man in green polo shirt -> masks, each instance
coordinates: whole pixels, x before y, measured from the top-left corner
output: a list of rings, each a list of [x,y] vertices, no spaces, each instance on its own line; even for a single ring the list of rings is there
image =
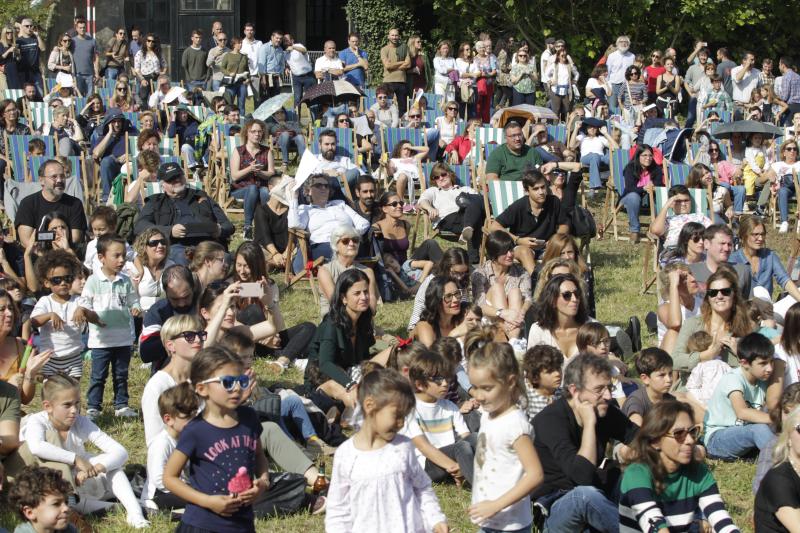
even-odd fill
[[[499,180],[521,181],[524,169],[538,169],[543,164],[543,160],[535,149],[525,144],[521,126],[516,121],[510,121],[504,126],[505,144],[494,150],[488,158],[486,166],[486,179],[491,180]]]

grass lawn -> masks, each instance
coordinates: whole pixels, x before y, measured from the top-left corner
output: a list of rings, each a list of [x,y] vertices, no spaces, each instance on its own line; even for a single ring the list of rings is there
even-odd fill
[[[625,325],[629,316],[638,315],[644,326],[644,315],[656,307],[656,297],[653,293],[640,295],[643,250],[646,244],[633,245],[627,242],[615,242],[607,237],[604,241],[593,241],[591,245],[591,258],[595,270],[598,319],[607,324]],[[712,466],[726,503],[737,525],[745,531],[752,531],[751,519],[753,503],[751,488],[754,465],[745,463],[719,463]],[[106,390],[106,414],[99,421],[99,425],[128,449],[130,462],[144,464],[146,460],[142,422],[138,421],[117,420],[111,415],[111,384],[109,380]],[[447,484],[434,487],[453,531],[465,532],[477,530],[467,519],[466,511],[471,495]],[[289,325],[306,320],[318,322],[318,305],[313,299],[310,291],[300,288],[281,293],[281,308]],[[324,518],[302,514],[283,519],[262,520],[257,523],[257,531],[279,531],[287,533],[311,533],[324,531]],[[411,301],[383,305],[378,312],[375,322],[389,333],[405,335],[405,326],[411,310]],[[136,409],[149,373],[134,361],[131,366],[130,383],[131,406]],[[128,530],[122,514],[114,513],[103,519],[93,523],[97,532],[118,532]],[[771,228],[768,234],[769,244],[786,260],[792,236],[779,235]],[[270,384],[280,379],[268,370],[263,360],[256,365],[260,381]],[[172,531],[176,525],[165,518],[158,518],[153,521],[153,531]],[[0,525],[12,530],[16,519],[8,512],[0,511]],[[280,380],[300,383],[302,379],[299,372],[292,370],[281,376]],[[654,345],[657,339],[644,331],[644,346]],[[593,204],[592,209],[599,214],[600,206]],[[38,408],[38,401],[29,411]],[[443,246],[451,245],[442,241]]]

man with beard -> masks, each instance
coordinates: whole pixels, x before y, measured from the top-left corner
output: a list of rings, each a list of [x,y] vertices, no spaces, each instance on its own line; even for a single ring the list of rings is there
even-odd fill
[[[406,70],[410,68],[411,62],[408,52],[408,48],[405,44],[401,43],[400,33],[397,28],[391,28],[388,34],[388,42],[385,46],[381,48],[380,55],[383,66],[383,83],[389,86],[394,93],[400,115],[404,115],[407,109],[407,100],[408,94],[406,86]]]
[[[157,176],[163,192],[151,195],[136,219],[134,233],[138,236],[147,228],[155,226],[164,235],[170,238],[170,258],[177,264],[187,264],[185,248],[207,240],[217,241],[227,248],[227,242],[234,231],[234,227],[219,206],[205,192],[186,187],[186,177],[179,163],[168,162],[163,164],[158,168]]]
[[[71,229],[71,239],[73,243],[81,242],[87,227],[83,204],[79,199],[65,193],[67,176],[63,165],[55,159],[51,159],[44,162],[40,167],[38,173],[38,180],[43,188],[40,192],[27,196],[21,201],[15,220],[20,242],[26,249],[34,237],[34,230],[37,229],[43,217],[49,213],[56,212],[61,214]]]
[[[620,106],[619,101],[625,86],[625,72],[628,67],[632,65],[635,59],[635,55],[629,50],[630,44],[630,38],[627,36],[619,36],[616,42],[616,50],[608,56],[606,63],[608,70],[608,79],[612,86],[612,94],[609,100],[609,106],[613,114],[620,114]]]
[[[372,248],[372,241],[373,233],[372,226],[377,220],[380,214],[380,210],[376,208],[375,198],[377,193],[376,184],[372,176],[366,175],[362,175],[357,179],[354,192],[356,199],[354,210],[365,219],[369,221],[370,227],[364,239],[361,240],[357,257],[370,257],[374,255]]]
[[[327,129],[320,132],[318,142],[319,146],[318,163],[315,168],[314,173],[322,173],[327,174],[330,178],[331,196],[331,200],[345,200],[345,196],[342,190],[340,179],[341,175],[345,177],[351,190],[355,189],[356,181],[360,174],[359,170],[350,158],[344,155],[337,156],[337,140],[335,131]]]
[[[565,369],[562,387],[564,395],[549,405],[533,418],[534,445],[540,459],[544,474],[544,481],[532,495],[549,510],[544,529],[556,533],[565,533],[590,529],[607,532],[619,530],[618,506],[609,497],[615,489],[620,473],[619,468],[608,468],[605,452],[609,440],[617,440],[627,445],[632,441],[638,429],[611,401],[611,378],[612,368],[607,358],[585,353],[574,357]],[[628,452],[626,445],[619,451],[622,457]]]
[[[164,270],[161,281],[165,297],[151,306],[145,314],[143,320],[143,328],[139,338],[140,354],[142,360],[146,363],[152,363],[151,371],[154,373],[165,366],[169,361],[160,336],[161,328],[166,320],[174,315],[189,314],[195,312],[195,304],[199,296],[193,273],[184,265],[172,265]]]

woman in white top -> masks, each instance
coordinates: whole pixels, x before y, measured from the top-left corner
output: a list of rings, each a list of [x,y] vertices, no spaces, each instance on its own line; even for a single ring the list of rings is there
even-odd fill
[[[458,110],[458,104],[452,98],[446,102],[444,109],[444,116],[440,116],[435,119],[435,126],[439,133],[439,146],[442,150],[453,141],[458,134],[459,127]]]
[[[797,193],[794,189],[792,174],[796,175],[800,174],[800,161],[798,161],[798,148],[799,146],[794,137],[790,137],[785,139],[780,148],[780,155],[779,160],[771,164],[763,175],[763,179],[769,184],[774,183],[778,183],[778,206],[781,224],[779,231],[783,233],[788,232],[789,209],[789,199]],[[765,189],[770,189],[770,185],[765,185]]]
[[[780,342],[775,349],[775,357],[773,361],[773,371],[768,385],[766,401],[768,409],[774,409],[780,405],[780,400],[784,390],[789,386],[800,381],[800,303],[794,303],[787,311],[784,317],[784,327]]]
[[[161,277],[164,270],[175,263],[169,259],[169,241],[157,228],[151,227],[142,232],[136,239],[133,247],[136,254],[136,265],[138,272],[138,280],[134,279],[137,283],[137,288],[143,313],[147,311],[158,300],[165,298],[165,294],[162,284]]]
[[[459,51],[458,56],[455,61],[457,69],[459,73],[459,89],[456,96],[460,103],[460,114],[466,116],[465,111],[465,107],[474,103],[464,100],[465,92],[469,91],[469,94],[474,94],[474,88],[475,80],[480,73],[480,69],[473,60],[471,45],[466,42],[462,42],[459,47]],[[469,98],[474,101],[474,98]]]
[[[607,65],[603,64],[595,67],[585,87],[585,96],[588,98],[592,108],[591,116],[598,118],[604,118],[608,116],[608,102],[607,98],[612,94],[612,87],[607,77],[608,73]]]
[[[400,200],[404,202],[406,189],[408,188],[408,197],[411,202],[414,197],[413,191],[414,183],[420,181],[419,168],[419,164],[427,155],[429,150],[427,146],[414,146],[408,141],[404,140],[395,145],[393,152],[387,166],[387,172],[389,176],[393,176],[396,181],[396,190]]]
[[[620,147],[609,134],[605,125],[598,127],[602,122],[597,119],[589,118],[582,122],[576,122],[576,134],[570,144],[572,149],[580,147],[580,162],[583,167],[588,167],[590,178],[590,186],[594,191],[603,188],[600,172],[603,164],[607,169],[610,163],[609,149],[616,149]]]
[[[703,299],[697,283],[688,266],[682,263],[673,263],[666,266],[659,275],[661,280],[661,294],[662,302],[658,305],[657,316],[657,327],[659,343],[659,347],[669,353],[673,351],[682,325],[686,319],[697,315],[700,311]]]
[[[561,121],[565,121],[571,107],[572,84],[577,82],[579,77],[579,72],[568,56],[566,50],[562,49],[557,54],[555,62],[550,65],[544,76],[545,81],[550,84],[550,95],[551,107],[559,116]]]
[[[442,40],[437,47],[437,53],[433,60],[434,76],[434,90],[435,94],[441,96],[446,101],[450,101],[455,99],[455,82],[449,77],[453,71],[457,71],[455,59],[451,55],[451,43],[447,40]]]
[[[578,328],[591,320],[588,314],[586,302],[580,281],[573,274],[559,274],[550,278],[544,287],[537,303],[539,308],[538,321],[531,326],[527,343],[529,348],[542,344],[551,346],[560,350],[567,360],[578,354],[577,337]]]
[[[73,57],[70,51],[72,44],[72,38],[67,34],[62,34],[56,47],[52,50],[47,63],[48,70],[57,75],[64,74],[72,76],[74,71]]]

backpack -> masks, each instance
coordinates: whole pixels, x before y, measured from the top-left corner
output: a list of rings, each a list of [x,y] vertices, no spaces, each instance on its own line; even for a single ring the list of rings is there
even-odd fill
[[[134,230],[135,221],[138,214],[138,207],[134,204],[125,202],[117,206],[117,224],[116,229],[117,235],[126,240],[129,244],[133,243],[135,237]]]

